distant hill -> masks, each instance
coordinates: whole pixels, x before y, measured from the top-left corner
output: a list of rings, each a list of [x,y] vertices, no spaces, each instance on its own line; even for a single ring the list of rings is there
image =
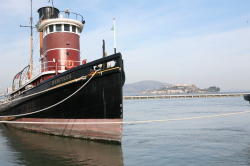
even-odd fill
[[[123,93],[125,96],[129,96],[148,95],[158,95],[177,94],[181,94],[200,93],[216,93],[220,92],[220,88],[215,86],[211,86],[208,88],[202,89],[193,84],[173,84],[165,83],[157,81],[149,80],[145,80],[147,81],[142,81],[129,84],[125,84],[123,89]]]
[[[151,90],[154,89],[158,89],[171,86],[171,84],[159,82],[160,81],[144,80],[146,81],[142,81],[134,83],[129,84],[125,84],[124,87],[123,91],[124,95],[141,95],[143,91]]]

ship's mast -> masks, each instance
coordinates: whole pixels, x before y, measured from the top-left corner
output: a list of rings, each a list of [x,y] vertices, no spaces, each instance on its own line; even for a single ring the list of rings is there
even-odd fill
[[[48,1],[50,2],[51,1],[52,5],[53,8],[54,6],[54,2],[55,1],[51,0]]]
[[[32,78],[33,72],[33,13],[32,15],[33,11],[33,5],[32,0],[30,0],[30,7],[31,11],[30,15],[31,13],[30,18],[30,68],[29,75],[30,73],[30,78]]]
[[[32,0],[30,0],[30,25],[26,26],[20,25],[20,27],[30,28],[30,52],[29,67],[29,73],[28,78],[31,79],[33,75],[33,27],[34,29],[33,24],[33,5]]]
[[[116,55],[117,49],[116,36],[116,20],[117,19],[113,18],[113,28],[112,26],[113,34],[113,38],[114,42],[113,40],[114,44],[114,52]]]

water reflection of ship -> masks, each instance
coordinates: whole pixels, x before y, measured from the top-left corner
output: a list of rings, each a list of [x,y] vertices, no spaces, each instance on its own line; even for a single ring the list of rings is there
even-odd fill
[[[118,166],[123,165],[122,149],[120,145],[105,144],[101,143],[85,141],[78,139],[74,139],[52,136],[25,132],[9,127],[7,131],[6,128],[1,128],[2,135],[7,137],[9,141],[9,146],[16,151],[17,151],[16,156],[18,159],[17,163],[21,163],[25,165],[37,165],[35,166],[44,165],[53,165],[68,166],[75,165],[73,166],[82,165],[96,165],[109,166],[113,165]]]

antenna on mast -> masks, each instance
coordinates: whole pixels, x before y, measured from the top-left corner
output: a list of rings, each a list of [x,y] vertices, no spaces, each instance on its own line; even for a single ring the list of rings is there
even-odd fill
[[[113,18],[113,25],[111,29],[113,32],[113,38],[114,42],[113,40],[114,44],[114,54],[116,54],[117,50],[116,36],[116,20],[117,19]]]
[[[52,2],[51,3],[53,8],[54,6],[54,1],[52,0],[48,0],[48,3]]]
[[[20,25],[20,27],[30,28],[30,53],[29,68],[29,79],[32,78],[33,74],[33,28],[36,28],[34,27],[33,26],[33,4],[32,0],[30,0],[30,25],[26,26]]]

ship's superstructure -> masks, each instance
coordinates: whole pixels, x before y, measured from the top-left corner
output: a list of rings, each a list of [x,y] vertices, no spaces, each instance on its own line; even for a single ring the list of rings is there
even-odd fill
[[[30,73],[33,69],[33,64],[31,67],[31,64],[27,66],[16,75],[13,80],[12,90],[12,94],[15,95],[18,90],[23,91],[33,87],[50,78],[60,73],[64,72],[80,65],[86,63],[86,60],[81,61],[80,52],[80,34],[82,33],[85,22],[82,15],[68,10],[64,11],[60,11],[56,8],[51,6],[46,6],[38,9],[39,16],[39,20],[36,27],[40,37],[40,71],[38,75],[31,77]]]
[[[39,21],[37,29],[40,34],[40,42],[41,72],[51,73],[51,75],[47,75],[47,77],[41,79],[45,79],[49,76],[57,74],[73,68],[81,64],[80,55],[80,33],[83,31],[84,21],[81,15],[67,11],[60,12],[57,8],[53,7],[43,7],[38,10],[39,14]],[[80,20],[71,19],[72,15]]]

